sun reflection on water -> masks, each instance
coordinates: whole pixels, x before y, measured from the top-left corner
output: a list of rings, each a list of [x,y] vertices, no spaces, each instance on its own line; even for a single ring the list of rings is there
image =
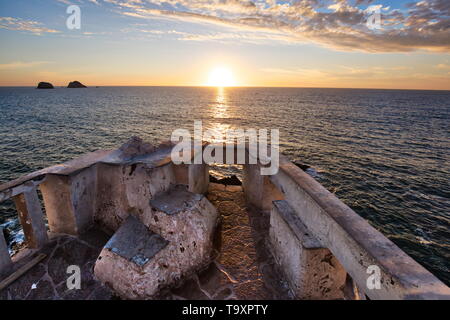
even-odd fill
[[[226,89],[223,87],[217,87],[217,91],[215,101],[209,106],[212,120],[206,128],[210,130],[214,133],[214,136],[207,140],[214,143],[225,142],[226,131],[234,127],[230,124],[219,121],[222,119],[228,119],[230,116],[229,111],[229,107],[227,103]]]
[[[227,102],[227,98],[225,94],[225,88],[223,87],[218,87],[217,90],[216,100],[214,106],[213,112],[214,114],[214,118],[226,118],[228,117],[227,108],[228,110]]]

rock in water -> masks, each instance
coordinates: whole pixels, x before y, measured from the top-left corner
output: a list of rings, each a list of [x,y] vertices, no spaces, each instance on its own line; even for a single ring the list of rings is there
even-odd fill
[[[45,82],[39,82],[38,87],[37,85],[37,89],[54,89],[53,85],[51,83]]]
[[[242,183],[236,175],[232,175],[232,176],[219,179],[211,175],[208,177],[210,178],[209,181],[213,183],[216,183],[226,185],[242,185]]]
[[[87,87],[78,81],[72,81],[74,82],[70,82],[67,88],[87,88]]]

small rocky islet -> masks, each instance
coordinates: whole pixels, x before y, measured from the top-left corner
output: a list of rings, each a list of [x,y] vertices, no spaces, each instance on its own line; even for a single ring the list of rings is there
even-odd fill
[[[78,81],[73,81],[68,84],[67,88],[86,88],[88,87],[84,85],[80,82]]]
[[[47,82],[39,82],[37,88],[38,89],[54,89],[54,87],[51,83]]]
[[[80,82],[78,81],[72,81],[71,83],[70,81],[67,87],[68,88],[86,88],[88,87],[84,85]],[[48,82],[39,82],[37,88],[38,89],[54,89],[54,85]]]

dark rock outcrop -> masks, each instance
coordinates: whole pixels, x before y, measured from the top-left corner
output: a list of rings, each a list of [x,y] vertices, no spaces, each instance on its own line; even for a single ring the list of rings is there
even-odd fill
[[[209,180],[210,182],[215,183],[226,185],[242,185],[242,183],[237,176],[233,175],[232,176],[219,179],[211,175],[210,174]]]
[[[296,162],[293,162],[295,165],[304,171],[307,171],[305,170],[312,168],[308,165]]]
[[[38,87],[37,85],[37,89],[54,89],[54,87],[51,83],[45,82],[39,82]]]
[[[87,88],[87,87],[78,81],[74,81],[70,82],[67,88]]]

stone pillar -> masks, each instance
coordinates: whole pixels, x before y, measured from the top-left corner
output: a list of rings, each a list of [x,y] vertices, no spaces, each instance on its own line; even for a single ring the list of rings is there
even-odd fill
[[[203,194],[208,191],[209,181],[209,166],[206,164],[190,164],[188,170],[188,174],[189,186],[188,190],[193,193]]]
[[[89,229],[92,225],[96,201],[96,185],[97,181],[96,172],[97,174],[96,165],[82,170],[71,175],[60,175],[48,174],[45,182],[40,185],[44,200],[50,231],[58,233],[64,233],[74,235],[78,235]]]
[[[3,228],[0,227],[0,275],[3,275],[7,273],[10,269],[12,265],[11,257],[10,257],[6,242],[4,237]]]
[[[244,166],[243,187],[246,203],[256,208],[266,212],[270,212],[272,205],[272,201],[277,200],[283,200],[284,196],[269,179],[268,176],[261,175],[260,169],[260,165],[256,164],[249,164]]]
[[[44,222],[44,218],[37,192],[35,188],[30,191],[28,191],[13,197],[20,221],[23,229],[28,248],[40,248],[48,241],[47,230]]]
[[[189,168],[188,170],[189,165],[185,164],[181,164],[175,165],[177,164],[172,164],[172,166],[175,178],[177,184],[189,185]]]
[[[270,239],[272,252],[278,265],[288,281],[289,286],[297,299],[344,299],[344,294],[343,289],[345,285],[346,277],[346,273],[344,269],[341,265],[328,249],[322,247],[320,243],[314,238],[289,206],[286,201],[274,201],[274,205],[271,212],[270,223]]]

